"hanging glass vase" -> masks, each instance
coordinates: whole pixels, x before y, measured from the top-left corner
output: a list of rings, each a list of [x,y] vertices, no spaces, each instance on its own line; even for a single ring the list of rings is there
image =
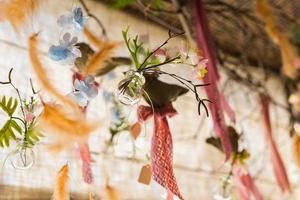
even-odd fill
[[[35,161],[35,155],[33,150],[31,146],[25,143],[18,145],[16,150],[12,152],[9,156],[9,160],[10,160],[12,166],[16,169],[20,169],[24,170],[28,169],[32,167]]]
[[[119,87],[118,98],[120,102],[126,105],[133,105],[139,102],[140,99],[143,93],[143,87],[146,81],[144,76],[140,73],[132,70],[130,70],[125,74],[125,78],[119,83]]]

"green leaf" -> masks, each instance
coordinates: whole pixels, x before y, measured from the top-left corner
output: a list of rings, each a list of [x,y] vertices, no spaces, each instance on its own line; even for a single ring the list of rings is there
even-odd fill
[[[7,115],[11,117],[14,113],[17,107],[18,103],[17,99],[12,99],[14,98],[10,97],[7,103],[6,98],[7,97],[3,96],[1,101],[0,103],[0,107],[6,114],[7,112]]]
[[[10,97],[8,103],[7,102],[7,107],[10,108],[12,104],[12,97]]]
[[[14,133],[14,132],[10,129],[8,130],[12,138],[15,140],[17,139],[15,134]]]
[[[20,133],[18,134],[22,134],[22,128],[18,125],[16,121],[12,120],[11,123],[11,127],[13,128],[18,132]]]
[[[4,95],[2,99],[2,104],[6,105],[6,97]]]
[[[15,134],[13,130],[15,130],[21,134],[22,134],[22,130],[20,126],[17,123],[17,122],[12,119],[10,119],[6,121],[6,122],[0,130],[0,146],[2,147],[6,146],[9,147],[10,141],[11,139],[15,140],[17,139]]]
[[[25,137],[25,140],[28,144],[33,145],[37,142],[40,141],[41,136],[42,137],[44,137],[41,132],[40,132],[35,129],[31,129],[33,128],[30,129],[29,128]]]
[[[4,136],[4,141],[6,146],[9,147],[9,142],[10,138],[9,131],[5,133]]]
[[[11,113],[13,114],[15,111],[18,105],[18,103],[17,99],[14,99],[14,103],[12,107],[11,108]]]

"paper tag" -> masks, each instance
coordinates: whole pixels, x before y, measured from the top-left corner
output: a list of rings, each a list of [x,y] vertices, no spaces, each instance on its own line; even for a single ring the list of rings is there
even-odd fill
[[[151,170],[151,166],[149,164],[144,166],[143,166],[140,173],[138,180],[138,182],[143,184],[148,185],[150,184],[152,172]]]
[[[134,140],[136,140],[139,135],[140,135],[141,131],[141,126],[139,122],[135,123],[135,124],[131,126],[131,134]]]

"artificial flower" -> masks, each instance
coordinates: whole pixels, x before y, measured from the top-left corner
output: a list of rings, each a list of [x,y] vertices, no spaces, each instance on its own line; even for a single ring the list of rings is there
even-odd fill
[[[181,59],[183,63],[187,63],[192,65],[196,65],[200,60],[201,58],[199,50],[195,48],[191,48],[189,44],[187,43],[182,43],[179,48],[179,54]]]
[[[155,51],[154,56],[156,57],[158,61],[162,63],[163,62],[165,61],[168,55],[167,54],[166,50],[163,49],[159,49]]]
[[[95,98],[98,94],[98,89],[96,85],[95,84],[94,77],[92,76],[88,76],[83,80],[75,79],[74,84],[75,91],[69,94],[69,96],[77,102],[81,107],[85,107],[91,99]]]
[[[28,123],[34,122],[32,121],[42,112],[42,108],[43,108],[42,104],[39,104],[36,100],[32,98],[29,102],[25,101],[23,103],[23,111],[25,116],[24,120]],[[20,114],[22,114],[22,111],[20,111]]]
[[[196,79],[201,79],[205,77],[205,76],[208,72],[206,68],[207,67],[208,59],[203,59],[199,61],[199,62],[195,68],[193,72],[193,77]]]
[[[77,30],[83,30],[83,29],[88,17],[84,16],[81,8],[79,7],[75,7],[72,12],[66,15],[64,15],[60,16],[57,22],[61,27],[68,28],[73,28]]]
[[[49,49],[48,53],[50,58],[55,61],[59,61],[62,64],[66,64],[73,65],[75,61],[78,57],[81,57],[81,53],[80,50],[74,45],[76,44],[78,40],[77,37],[72,37],[70,33],[65,33],[63,36],[62,40],[59,41],[59,45],[52,45]]]

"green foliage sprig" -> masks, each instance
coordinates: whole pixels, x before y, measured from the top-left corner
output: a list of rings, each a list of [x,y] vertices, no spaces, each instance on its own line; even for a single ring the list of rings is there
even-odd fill
[[[21,137],[22,135],[21,141],[26,147],[30,147],[34,145],[43,135],[38,131],[35,128],[36,119],[34,118],[30,121],[26,121],[26,112],[32,112],[37,102],[37,100],[32,96],[28,102],[26,100],[22,100],[20,93],[18,88],[16,88],[12,81],[11,75],[12,75],[13,68],[10,69],[8,76],[8,81],[0,82],[0,84],[7,85],[11,85],[17,93],[18,99],[16,98],[3,96],[0,102],[0,109],[7,115],[8,119],[0,130],[0,147],[9,147],[11,139],[15,141],[19,140],[17,136],[16,137],[17,132]],[[15,113],[19,105],[21,112],[21,116],[15,116]],[[32,85],[32,81],[31,84],[33,95],[37,94],[36,93]]]
[[[119,134],[124,131],[129,131],[130,127],[130,125],[128,121],[126,116],[124,114],[120,105],[119,101],[116,100],[115,96],[112,97],[112,102],[114,106],[114,112],[118,112],[116,113],[112,113],[118,115],[118,120],[111,125],[109,129],[111,136],[110,135],[109,145],[113,144],[114,142],[115,137]]]
[[[156,68],[163,65],[172,63],[181,58],[180,55],[171,58],[167,58],[167,60],[163,62],[159,62],[154,56],[154,55],[157,51],[165,46],[169,41],[170,40],[174,38],[184,34],[185,33],[175,33],[175,34],[170,31],[168,33],[168,38],[160,45],[155,49],[151,51],[150,49],[145,50],[143,46],[143,43],[139,42],[139,39],[137,34],[133,39],[128,36],[129,27],[126,30],[122,31],[123,38],[125,42],[127,48],[135,65],[136,70],[141,71],[148,69]],[[140,62],[139,60],[140,56],[141,57],[145,58]]]

